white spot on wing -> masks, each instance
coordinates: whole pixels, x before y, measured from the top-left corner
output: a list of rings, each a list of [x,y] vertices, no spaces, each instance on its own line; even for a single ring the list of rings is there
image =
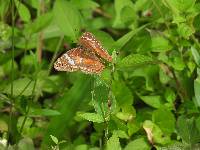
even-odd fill
[[[69,57],[67,53],[65,53],[64,56],[66,60],[67,60],[70,65],[75,65],[75,64],[74,60]]]

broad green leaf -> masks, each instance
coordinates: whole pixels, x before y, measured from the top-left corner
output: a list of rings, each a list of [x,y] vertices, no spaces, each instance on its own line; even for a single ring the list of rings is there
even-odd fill
[[[175,131],[175,119],[174,115],[169,111],[165,109],[167,108],[162,107],[164,108],[160,108],[160,109],[154,111],[152,115],[152,119],[155,124],[157,124],[164,133],[169,135]]]
[[[32,95],[32,93],[34,85],[33,81],[28,78],[20,78],[16,80],[13,83],[13,95],[16,96],[21,95],[28,96]],[[8,85],[7,85],[4,91],[5,93],[10,94],[11,94],[11,84],[10,84]]]
[[[137,17],[134,9],[132,8],[134,7],[126,6],[121,10],[120,16],[121,20],[125,25],[129,25],[133,23],[136,19],[136,17]],[[130,15],[131,14],[133,15]]]
[[[122,17],[121,18],[121,13],[122,9],[126,6],[129,6],[134,12],[134,6],[131,0],[122,0],[124,1],[120,0],[115,0],[114,6],[115,6],[116,15],[113,25],[115,27],[123,27],[124,25],[121,19]]]
[[[113,47],[114,48],[118,51],[122,51],[122,49],[125,45],[126,44],[132,39],[134,35],[135,35],[149,25],[150,24],[146,24],[136,29],[129,32],[124,35],[119,39],[116,41]]]
[[[177,125],[177,130],[179,135],[181,136],[182,140],[189,144],[194,144],[200,142],[200,133],[196,126],[194,117],[190,118],[186,118],[185,116],[181,116],[178,118]]]
[[[150,120],[146,120],[143,124],[143,128],[144,128],[147,134],[148,139],[150,142],[157,143],[163,145],[169,144],[170,142],[170,138],[169,136],[164,134],[158,126],[151,121]]]
[[[42,148],[45,149],[50,143],[49,135],[53,135],[57,137],[61,137],[66,130],[67,129],[69,129],[70,124],[73,117],[74,117],[77,110],[81,104],[84,100],[84,98],[90,94],[90,81],[87,77],[86,75],[79,74],[78,73],[79,77],[74,84],[70,90],[64,93],[63,94],[63,95],[56,100],[57,102],[57,111],[58,109],[61,114],[52,118],[45,133],[44,138],[42,145]]]
[[[100,115],[95,113],[82,113],[78,114],[78,116],[89,121],[94,122],[100,123],[104,122],[104,118]]]
[[[193,24],[196,31],[199,31],[200,29],[200,23],[199,25],[200,19],[200,14],[199,14],[195,16]],[[198,8],[198,10],[199,10],[199,9]]]
[[[106,150],[121,150],[120,141],[119,143],[119,138],[117,137],[118,136],[113,134],[112,137],[110,137],[108,141],[106,146]]]
[[[54,116],[61,115],[61,113],[56,110],[48,109],[37,109],[31,108],[30,112],[29,113],[30,116]]]
[[[51,23],[52,19],[52,14],[53,16],[52,12],[47,12],[49,13],[46,13],[38,17],[32,22],[27,25],[24,32],[25,36],[26,34],[33,35],[31,34],[36,33],[43,30],[44,29]]]
[[[152,96],[139,96],[141,99],[143,101],[148,105],[155,108],[159,108],[163,105],[163,101],[161,97],[162,96],[156,95]]]
[[[128,135],[131,136],[135,133],[139,131],[141,127],[140,126],[138,122],[134,121],[130,122],[127,123],[128,131]]]
[[[24,129],[26,129],[30,128],[33,123],[33,122],[32,118],[28,117],[27,116],[26,122],[24,124]],[[25,116],[22,116],[18,118],[17,125],[18,131],[21,129],[23,122],[25,118]]]
[[[179,56],[175,56],[167,63],[169,64],[175,69],[179,71],[183,70],[185,67],[185,63],[183,59],[184,58],[182,58]]]
[[[8,130],[8,124],[2,119],[0,119],[0,131],[3,132],[7,132]]]
[[[177,30],[180,36],[185,37],[183,38],[189,39],[189,38],[195,31],[188,25],[184,23],[180,23],[182,24],[178,25],[178,29]]]
[[[114,95],[119,106],[120,107],[126,106],[128,105],[132,105],[133,103],[133,96],[131,91],[126,85],[123,81],[118,81],[114,80],[112,83],[112,91]],[[125,93],[127,94],[124,94]]]
[[[167,88],[164,95],[166,100],[170,103],[173,104],[173,102],[174,102],[176,98],[176,94],[175,93],[171,88]]]
[[[34,0],[26,0],[26,3],[36,9],[40,8],[39,7],[40,1]]]
[[[23,150],[34,150],[35,149],[34,146],[32,139],[28,137],[24,137],[26,138],[21,139],[18,144],[18,148],[16,149]]]
[[[94,1],[90,0],[71,0],[71,3],[77,7],[79,9],[96,9],[94,8],[99,7],[99,4]]]
[[[0,8],[0,17],[3,19],[4,18],[6,13],[9,8],[10,1],[2,0],[0,0],[0,5],[1,3]]]
[[[150,150],[151,148],[147,141],[143,138],[137,138],[139,139],[135,139],[135,140],[128,143],[124,149],[125,150],[134,150],[132,149],[137,150]]]
[[[151,48],[153,52],[163,52],[171,50],[172,46],[170,45],[168,40],[161,36],[155,36],[157,37],[152,37],[152,47]]]
[[[10,46],[10,41],[9,40],[11,36],[11,27],[7,24],[3,23],[5,22],[0,22],[0,39],[3,40],[0,45],[0,51],[5,48],[10,47],[9,44]]]
[[[89,145],[84,144],[76,146],[74,150],[88,150],[88,146]]]
[[[126,132],[121,130],[115,130],[114,129],[113,134],[120,138],[122,138],[129,139],[129,138]]]
[[[4,73],[5,74],[10,74],[12,70],[11,66],[10,68],[12,61],[11,59],[10,59],[6,61],[2,66]],[[14,65],[13,69],[16,74],[18,71],[18,65],[16,61],[14,61]]]
[[[55,144],[58,144],[58,140],[55,136],[51,135],[50,136],[52,140]]]
[[[168,2],[169,3],[173,5],[176,9],[182,12],[185,12],[186,10],[186,12],[190,10],[194,5],[196,0],[167,0]]]
[[[40,25],[42,26],[34,27],[32,31],[28,30],[32,28],[32,25],[30,25],[29,27],[27,26],[26,31],[29,35],[29,32],[37,32],[41,30],[43,30],[43,34],[44,40],[47,40],[53,38],[59,37],[63,35],[60,29],[57,25],[53,24],[50,25],[41,23]],[[26,49],[24,48],[31,49],[36,48],[37,46],[38,37],[38,33],[33,33],[33,35],[28,40],[28,44],[24,38],[20,38],[15,44],[16,47],[19,48]],[[49,20],[44,20],[41,22],[44,22],[48,23],[48,21]],[[45,18],[45,19],[49,19],[48,18],[49,17]],[[51,51],[55,51],[55,49],[54,49]],[[50,20],[49,21],[51,21],[51,19],[49,18]],[[46,26],[47,25],[49,26]]]
[[[81,27],[80,15],[76,8],[75,9],[71,2],[63,0],[57,0],[55,2],[53,10],[55,19],[57,24],[66,36],[70,38],[71,40],[76,41],[77,41],[78,34]]]
[[[157,77],[158,71],[158,66],[154,65],[147,65],[149,66],[139,67],[131,72],[129,72],[130,76],[130,79],[138,77],[136,78],[140,78],[142,77],[146,80],[141,80],[146,82],[145,83],[145,85],[144,83],[146,90],[151,91],[153,91],[154,90],[155,82],[157,82],[156,75]],[[140,88],[141,87],[141,83],[139,83]]]
[[[194,88],[195,100],[198,107],[200,107],[200,77],[199,77],[195,80],[194,81]]]
[[[154,58],[151,57],[139,54],[132,54],[130,55],[129,55],[121,60],[117,65],[117,69],[124,70],[129,69],[131,70],[135,68],[135,69],[140,66],[151,64],[157,63],[155,62],[157,61],[152,59]]]
[[[23,21],[28,22],[30,21],[31,17],[30,13],[27,7],[22,3],[21,2],[20,0],[15,0],[15,5],[18,11],[20,17]]]
[[[191,47],[191,51],[195,62],[199,67],[200,65],[200,57],[199,53],[196,49],[195,47]]]

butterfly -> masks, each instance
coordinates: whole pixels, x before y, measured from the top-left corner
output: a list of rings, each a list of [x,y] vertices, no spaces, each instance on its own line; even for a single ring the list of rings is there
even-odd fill
[[[54,68],[58,71],[66,71],[70,72],[79,71],[79,70],[87,74],[98,74],[102,72],[105,67],[106,66],[102,63],[101,59],[104,59],[109,62],[112,62],[112,58],[108,53],[102,46],[100,42],[95,38],[93,34],[89,32],[86,32],[80,37],[79,42],[79,46],[68,51],[58,58],[54,64]]]

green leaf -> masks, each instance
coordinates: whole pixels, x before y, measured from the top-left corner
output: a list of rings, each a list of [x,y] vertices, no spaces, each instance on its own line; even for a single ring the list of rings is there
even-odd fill
[[[191,51],[195,62],[199,67],[200,65],[200,57],[199,53],[196,49],[195,47],[191,47]]]
[[[8,130],[8,124],[2,119],[0,119],[0,131],[3,132],[7,132]]]
[[[82,74],[77,74],[79,78],[74,81],[76,81],[72,87],[71,89],[66,92],[60,97],[57,98],[57,111],[58,109],[61,114],[61,115],[56,116],[51,119],[43,139],[42,148],[45,149],[47,145],[50,145],[51,140],[50,142],[49,135],[55,135],[53,136],[59,137],[63,135],[63,134],[70,125],[73,117],[74,117],[76,112],[79,108],[80,106],[83,102],[85,97],[86,97],[91,94],[90,91],[90,83],[91,83],[87,76]]]
[[[150,142],[157,143],[163,145],[169,144],[170,142],[170,138],[169,136],[164,134],[158,126],[151,121],[150,120],[146,120],[143,124],[143,128],[144,128],[147,134],[148,139]]]
[[[79,9],[96,9],[94,8],[99,7],[99,4],[91,0],[80,0],[82,1],[78,0],[71,0],[71,3],[77,7]]]
[[[178,133],[185,142],[189,144],[194,144],[200,142],[200,133],[196,126],[194,117],[190,118],[186,118],[185,116],[180,116],[178,119],[177,123],[177,127]]]
[[[32,22],[27,25],[24,32],[26,32],[23,34],[30,34],[30,35],[34,33],[36,33],[46,28],[51,23],[53,16],[52,12],[47,12],[49,13],[46,13],[38,17]]]
[[[150,150],[151,148],[147,141],[143,138],[139,138],[135,140],[128,143],[128,145],[125,145],[127,146],[123,149],[126,150],[134,150],[132,149],[137,150]]]
[[[153,52],[163,52],[171,50],[172,46],[170,45],[168,40],[161,36],[155,36],[157,37],[152,37],[152,47],[151,48]]]
[[[119,143],[119,138],[117,137],[118,136],[113,134],[112,137],[110,137],[108,141],[106,146],[106,150],[121,150],[120,141]]]
[[[78,114],[78,116],[83,118],[84,119],[88,120],[89,121],[100,123],[104,122],[104,119],[101,115],[93,113],[81,113],[83,114]]]
[[[126,132],[121,130],[115,130],[114,129],[113,134],[120,138],[122,138],[129,139],[129,138]]]
[[[122,59],[117,65],[117,69],[121,69],[122,70],[127,69],[131,69],[131,70],[140,66],[144,65],[153,64],[157,62],[151,58],[151,57],[139,54],[132,54]]]
[[[167,108],[161,108],[159,109],[154,111],[152,115],[152,119],[154,123],[158,125],[163,132],[170,135],[172,133],[175,131],[175,120],[176,122],[174,115],[169,111],[165,109]]]
[[[136,29],[129,32],[124,35],[119,39],[116,41],[113,47],[114,48],[118,51],[122,51],[122,49],[125,45],[126,44],[132,39],[134,35],[135,35],[142,30],[147,26],[149,25],[147,24],[144,25]]]
[[[30,116],[54,116],[61,115],[61,113],[56,110],[48,109],[37,109],[31,108],[30,112],[29,113]]]
[[[21,150],[34,150],[35,149],[34,146],[32,139],[28,137],[24,137],[26,138],[21,139],[18,144],[18,149]]]
[[[114,80],[112,83],[112,92],[113,92],[117,102],[120,108],[121,107],[129,105],[132,105],[133,103],[133,96],[131,91],[126,85],[123,81],[118,81]],[[127,94],[124,94],[125,93]]]
[[[123,27],[124,25],[121,19],[122,17],[121,18],[121,13],[122,9],[126,6],[128,6],[134,10],[134,6],[131,0],[122,0],[124,1],[120,0],[115,0],[114,7],[115,7],[116,15],[113,25],[113,27]]]
[[[32,118],[28,117],[27,116],[26,123],[25,121],[24,126],[25,130],[26,128],[30,128],[33,123],[33,122]],[[17,125],[18,130],[20,130],[22,126],[23,122],[25,118],[25,116],[22,116],[18,118]]]
[[[61,0],[57,0],[56,2],[55,0],[54,8],[53,10],[55,19],[57,24],[66,36],[70,38],[71,40],[76,41],[77,41],[78,34],[81,27],[80,15],[79,13],[69,1]]]
[[[176,9],[182,12],[186,12],[190,10],[194,5],[196,0],[166,0],[173,5]]]
[[[194,87],[195,99],[196,103],[198,106],[199,108],[200,106],[200,77],[199,77],[195,80],[194,81]]]
[[[134,7],[126,6],[121,10],[121,14],[120,12],[121,21],[126,25],[129,25],[133,23],[136,19],[136,17],[137,17],[134,9],[132,8]],[[131,14],[133,15],[130,15]]]
[[[173,102],[174,102],[176,98],[176,94],[175,93],[171,88],[167,88],[164,95],[166,100],[171,104],[173,104]]]
[[[88,150],[88,145],[84,144],[83,144],[76,146],[74,150]]]
[[[58,140],[55,136],[51,135],[50,136],[52,140],[55,144],[58,144]]]
[[[30,13],[27,7],[22,3],[18,0],[15,0],[15,4],[19,14],[20,18],[25,22],[29,22],[31,17]]]
[[[20,78],[16,80],[13,83],[13,95],[16,96],[20,95],[20,94],[25,96],[29,96],[32,95],[33,88],[34,84],[33,81],[28,78]],[[4,90],[5,93],[10,94],[11,94],[10,88],[11,90],[11,84],[10,84],[6,86]]]
[[[157,95],[153,95],[155,96],[139,96],[141,99],[143,101],[148,105],[155,108],[160,108],[163,104],[163,102],[161,96]]]
[[[182,24],[178,25],[178,29],[177,30],[180,36],[185,37],[183,38],[189,39],[189,38],[195,31],[188,25],[184,23],[180,23]]]

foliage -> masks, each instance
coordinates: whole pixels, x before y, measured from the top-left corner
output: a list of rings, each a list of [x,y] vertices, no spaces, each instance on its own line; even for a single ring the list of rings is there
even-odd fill
[[[53,149],[98,150],[102,149],[111,150],[149,150],[153,148],[158,149],[199,149],[200,135],[200,58],[200,1],[196,0],[55,0],[0,0],[0,106],[1,110],[0,115],[0,148],[8,147],[12,149],[17,148],[21,150],[32,149]],[[78,72],[56,72],[52,66],[59,55],[67,50],[75,47],[83,31],[88,31],[94,34],[113,58],[113,63],[105,63],[106,67],[100,75],[91,75]]]

